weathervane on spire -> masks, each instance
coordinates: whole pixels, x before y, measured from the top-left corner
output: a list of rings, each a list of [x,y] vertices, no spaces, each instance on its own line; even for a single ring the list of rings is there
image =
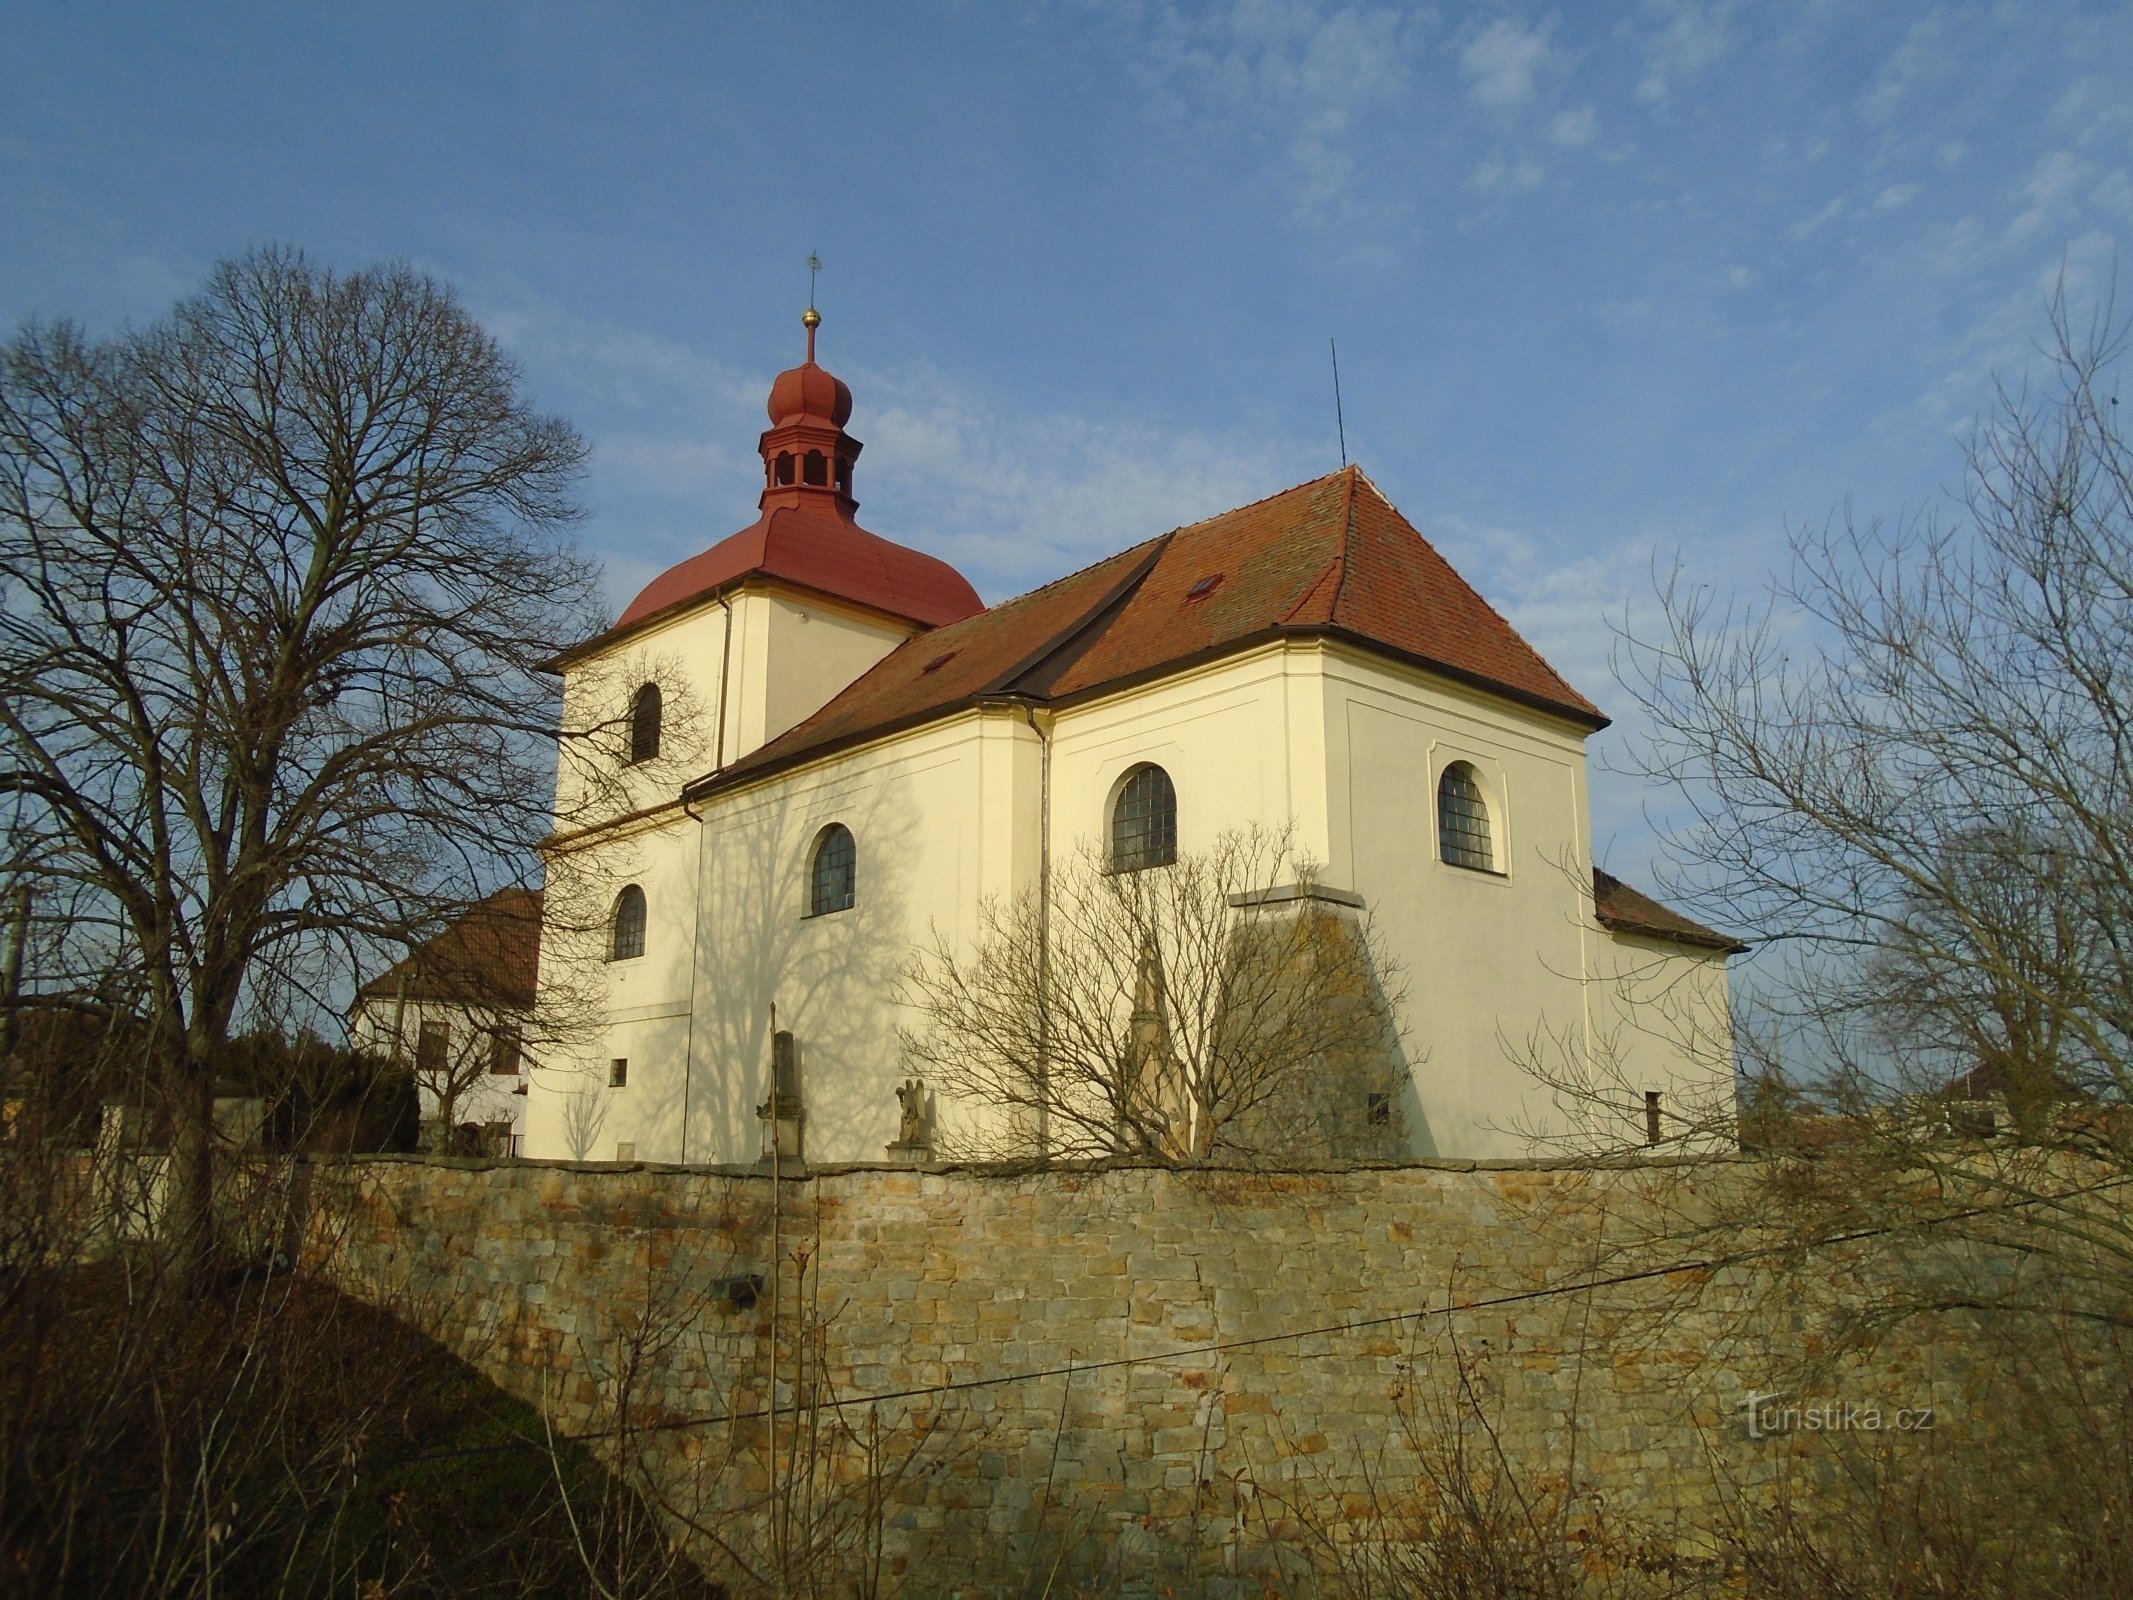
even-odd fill
[[[808,333],[807,361],[811,364],[815,361],[815,332],[821,321],[820,315],[815,306],[816,280],[822,266],[818,253],[810,252],[806,262],[810,273],[810,291],[808,308],[803,315],[803,323]]]

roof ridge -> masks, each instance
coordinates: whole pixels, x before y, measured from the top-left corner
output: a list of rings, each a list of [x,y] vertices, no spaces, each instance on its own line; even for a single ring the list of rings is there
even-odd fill
[[[980,617],[991,615],[1036,599],[1109,564],[1120,561],[1146,546],[1160,543],[1170,537],[1170,533],[1162,533],[1101,557],[1032,589],[1011,596],[985,608],[969,617],[929,630],[935,635]]]
[[[1345,586],[1352,564],[1347,559],[1348,550],[1355,536],[1354,509],[1356,481],[1360,473],[1359,465],[1349,464],[1343,468],[1344,483],[1340,541],[1340,575],[1337,580],[1328,613],[1328,618],[1338,618]]]
[[[1320,571],[1280,620],[1280,626],[1299,625],[1299,616],[1326,584],[1329,575],[1340,574],[1334,578],[1336,603],[1340,584],[1345,581],[1345,551],[1334,555]],[[1326,607],[1324,615],[1314,619],[1303,619],[1302,625],[1325,624],[1333,618],[1333,607]]]
[[[1116,586],[1065,629],[1055,633],[1032,654],[1003,673],[979,693],[1009,692],[1048,662],[1060,657],[1113,615],[1138,592],[1177,535],[1175,530],[1146,542],[1154,547]],[[1046,690],[1033,683],[1028,692],[1043,694]]]
[[[1227,519],[1285,497],[1311,489],[1340,474],[1336,472],[1305,480],[1268,493],[1253,501],[1178,526],[1168,531],[1171,534],[1187,533],[1206,524]]]
[[[1503,612],[1497,609],[1487,598],[1400,509],[1359,466],[1352,471],[1360,476],[1383,506],[1427,548],[1433,553],[1454,582],[1508,631],[1533,659],[1573,701],[1582,702],[1597,712],[1598,707],[1572,685]]]

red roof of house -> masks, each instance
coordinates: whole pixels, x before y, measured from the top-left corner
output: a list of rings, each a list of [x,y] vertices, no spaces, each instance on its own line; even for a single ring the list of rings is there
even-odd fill
[[[357,989],[360,1000],[392,1000],[404,993],[407,999],[526,1010],[535,1004],[543,898],[540,890],[506,888],[475,904],[437,935],[414,948],[409,955]]]
[[[751,574],[775,578],[926,626],[937,626],[965,618],[982,609],[982,601],[967,580],[946,562],[875,535],[829,506],[788,505],[768,507],[758,521],[661,574],[632,601],[617,623],[617,631],[712,594]]]
[[[907,641],[812,716],[742,760],[691,787],[712,788],[944,715],[984,697],[1010,695],[1052,702],[1091,695],[1287,634],[1344,638],[1596,729],[1608,720],[1544,661],[1444,560],[1358,469],[1350,468],[1141,544],[1051,585]]]
[[[1692,920],[1641,893],[1605,871],[1595,867],[1593,875],[1596,918],[1604,928],[1614,931],[1730,953],[1742,953],[1749,946]]]

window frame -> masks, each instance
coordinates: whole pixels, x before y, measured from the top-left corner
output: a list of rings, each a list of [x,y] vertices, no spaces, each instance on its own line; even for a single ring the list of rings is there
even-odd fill
[[[840,821],[831,821],[817,831],[807,859],[807,904],[806,919],[838,914],[856,908],[857,861],[856,838],[849,827]],[[842,898],[836,903],[828,903],[823,890],[828,886],[825,879],[825,855],[841,839],[845,847],[843,867]]]
[[[648,898],[640,885],[631,883],[618,892],[611,914],[607,958],[610,964],[642,959],[648,950]],[[626,908],[632,904],[632,895],[636,909],[634,950],[624,950],[624,916]]]
[[[451,1068],[451,1043],[453,1030],[448,1020],[432,1017],[418,1020],[414,1053],[414,1066],[417,1071],[426,1073],[449,1072]]]
[[[1470,758],[1457,756],[1445,761],[1437,773],[1432,800],[1436,859],[1440,865],[1495,878],[1507,877],[1501,809],[1478,763]],[[1460,775],[1471,790],[1471,804],[1478,813],[1487,854],[1484,861],[1455,858],[1447,830],[1446,786],[1454,781]],[[1461,837],[1471,839],[1475,836],[1472,829],[1461,829]]]
[[[660,755],[663,729],[663,694],[656,680],[647,680],[632,694],[630,706],[628,750],[625,764],[634,766],[658,759]]]
[[[1106,815],[1106,866],[1113,873],[1137,872],[1175,864],[1179,847],[1178,802],[1175,780],[1161,764],[1143,760],[1129,766],[1113,787]],[[1131,860],[1122,855],[1120,848],[1122,813],[1136,785],[1149,775],[1160,780],[1167,803],[1167,817],[1162,806],[1151,806],[1140,819],[1148,825],[1140,829],[1141,837]]]

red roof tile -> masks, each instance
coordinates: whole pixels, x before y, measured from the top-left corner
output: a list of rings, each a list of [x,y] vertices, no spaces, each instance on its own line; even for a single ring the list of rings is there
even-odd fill
[[[1593,869],[1595,908],[1598,921],[1610,931],[1638,935],[1730,953],[1740,953],[1749,949],[1746,944],[1699,924],[1636,890],[1599,868]]]
[[[1341,636],[1597,729],[1607,721],[1466,584],[1358,469],[1351,468],[1149,541],[1039,590],[908,641],[807,720],[696,787],[711,787],[942,715],[989,694],[1054,701],[1091,695],[1284,634]],[[929,672],[924,668],[950,651],[951,659]]]
[[[439,934],[415,948],[408,956],[357,989],[359,999],[394,1000],[404,991],[408,1000],[526,1009],[535,1004],[543,897],[540,890],[503,889],[473,906]]]
[[[983,609],[977,593],[956,569],[939,559],[875,535],[850,520],[808,507],[775,507],[752,525],[659,575],[625,609],[615,631],[620,631],[674,608],[705,598],[741,578],[759,573],[931,627],[958,620]]]

